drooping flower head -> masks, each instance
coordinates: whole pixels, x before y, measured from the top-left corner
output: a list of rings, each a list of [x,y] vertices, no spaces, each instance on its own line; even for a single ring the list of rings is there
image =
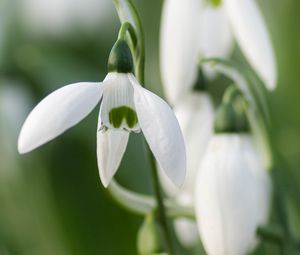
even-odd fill
[[[260,10],[255,0],[208,0],[188,0],[184,1],[174,0],[165,0],[162,15],[160,42],[160,62],[162,79],[168,99],[175,104],[182,94],[191,89],[195,80],[197,67],[198,59],[215,57],[220,58],[226,58],[230,56],[233,49],[234,41],[236,41],[242,52],[250,64],[257,74],[270,90],[276,88],[277,77],[276,63],[273,48],[268,30]],[[209,69],[204,71],[210,77],[214,77],[213,72]]]
[[[53,139],[71,127],[75,125],[90,113],[101,99],[97,131],[97,155],[100,177],[103,184],[106,188],[117,170],[126,148],[130,132],[137,132],[142,131],[152,151],[160,166],[174,183],[179,186],[183,183],[185,175],[185,147],[178,122],[171,108],[160,98],[140,85],[133,74],[133,62],[130,50],[125,40],[119,39],[114,46],[109,57],[108,66],[109,72],[103,82],[84,82],[67,85],[53,92],[39,103],[32,111],[27,118],[20,133],[18,147],[19,153],[26,153]]]
[[[199,173],[197,177],[195,200],[197,221],[200,234],[204,247],[208,254],[213,255],[243,255],[253,249],[256,243],[256,230],[258,226],[266,224],[268,217],[270,206],[270,197],[271,185],[270,178],[264,166],[248,127],[246,119],[244,115],[234,110],[231,104],[223,104],[217,113],[215,124],[215,134],[210,142],[201,165]]]

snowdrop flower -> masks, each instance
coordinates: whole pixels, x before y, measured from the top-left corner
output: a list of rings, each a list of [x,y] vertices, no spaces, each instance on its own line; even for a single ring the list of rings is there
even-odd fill
[[[161,50],[161,69],[162,79],[165,86],[166,94],[171,103],[175,103],[181,94],[192,87],[197,67],[197,58],[203,58],[214,57],[227,58],[231,53],[233,48],[232,46],[235,39],[248,61],[266,85],[268,89],[273,89],[276,87],[277,77],[275,58],[269,34],[262,15],[255,1],[256,0],[223,0],[218,4],[213,6],[209,1],[203,0],[189,0],[185,1],[173,0],[165,0],[163,9],[160,46]],[[205,70],[208,77],[214,77],[212,70]]]
[[[142,131],[151,149],[161,168],[176,185],[180,186],[184,182],[186,162],[184,142],[178,122],[171,108],[160,98],[140,85],[132,73],[133,67],[131,52],[125,40],[118,40],[114,46],[109,57],[108,68],[109,72],[103,82],[82,82],[65,86],[53,92],[38,104],[28,116],[20,133],[18,147],[19,153],[26,153],[51,140],[79,122],[91,112],[101,99],[97,133],[97,154],[100,177],[103,184],[106,188],[118,168],[126,148],[130,132],[137,132]]]
[[[175,105],[174,110],[180,125],[186,145],[187,157],[187,172],[185,181],[182,187],[179,190],[167,177],[162,170],[160,173],[160,177],[163,189],[164,189],[168,196],[175,198],[176,202],[182,206],[194,207],[194,195],[195,181],[200,164],[205,151],[213,132],[213,125],[214,111],[212,101],[207,91],[203,88],[185,94],[179,102]],[[175,231],[180,242],[187,247],[192,247],[199,241],[199,237],[196,224],[194,221],[186,219],[175,220]],[[198,81],[198,88],[204,83],[201,70]]]
[[[197,221],[200,234],[204,247],[209,255],[243,255],[250,251],[254,246],[256,242],[256,230],[258,226],[267,223],[269,212],[271,185],[270,178],[266,170],[264,169],[262,160],[253,141],[253,137],[248,131],[245,125],[235,125],[235,129],[231,124],[238,119],[230,113],[228,114],[228,108],[218,112],[215,127],[218,132],[213,136],[203,159],[197,179],[195,199],[196,213]],[[231,115],[231,119],[227,118]]]

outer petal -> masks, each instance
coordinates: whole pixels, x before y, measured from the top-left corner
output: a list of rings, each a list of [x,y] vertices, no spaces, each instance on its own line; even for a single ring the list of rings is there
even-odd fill
[[[167,175],[177,186],[181,186],[184,182],[186,169],[186,155],[183,137],[177,120],[173,112],[166,102],[151,92],[141,87],[136,80],[133,75],[129,76],[134,88],[134,101],[138,118],[139,124],[150,147],[161,168]]]
[[[266,25],[259,9],[254,0],[225,0],[224,3],[235,35],[238,43],[250,63],[261,78],[265,83],[268,89],[272,90],[276,87],[277,77],[276,64],[271,42]]]
[[[231,53],[233,49],[233,37],[229,21],[225,11],[223,5],[217,8],[206,4],[201,11],[200,20],[200,36],[199,40],[200,46],[200,55],[205,58],[212,57],[228,57]]]
[[[31,112],[24,123],[19,136],[18,145],[19,153],[26,153],[53,139],[80,121],[90,113],[99,101],[102,95],[102,87],[100,83],[93,83],[83,82],[68,85],[56,90],[40,102]]]
[[[263,167],[250,136],[244,135],[225,135],[216,135],[211,142],[206,154],[197,179],[196,198],[196,216],[199,217],[197,221],[203,243],[208,254],[213,255],[239,255],[246,254],[253,246],[255,239],[256,228],[261,224],[265,224],[268,216],[270,196],[270,184],[269,177]]]
[[[173,104],[174,104],[180,95],[191,87],[196,78],[198,54],[199,24],[199,20],[200,4],[199,0],[186,0],[182,1],[178,0],[166,0],[163,7],[160,38],[160,64],[163,83],[168,100]]]
[[[97,158],[100,177],[102,184],[106,187],[108,186],[112,178],[116,172],[120,164],[127,145],[129,136],[129,132],[120,130],[109,129],[105,131],[101,131],[100,132],[98,128],[97,134]],[[99,121],[98,127],[99,129],[102,121]]]
[[[174,106],[174,111],[179,122],[183,135],[186,147],[187,157],[187,171],[185,181],[182,188],[179,190],[169,179],[163,171],[160,171],[160,177],[162,186],[167,194],[170,196],[179,195],[183,192],[190,194],[193,200],[194,196],[195,178],[199,169],[200,164],[208,144],[213,132],[213,125],[214,111],[211,99],[207,93],[193,92],[189,92]]]

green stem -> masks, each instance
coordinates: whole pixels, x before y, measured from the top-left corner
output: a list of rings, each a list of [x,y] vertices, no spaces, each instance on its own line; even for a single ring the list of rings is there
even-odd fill
[[[261,237],[261,238],[265,240],[273,243],[282,245],[284,237],[284,236],[283,232],[277,229],[274,230],[274,229],[262,227],[259,227],[257,230],[257,235]]]
[[[171,255],[173,254],[172,243],[171,232],[168,223],[166,213],[166,209],[163,201],[163,197],[162,192],[160,188],[159,178],[158,175],[158,171],[156,165],[155,159],[149,147],[147,146],[150,163],[154,192],[157,202],[157,207],[158,219],[163,229],[165,237],[167,247],[168,251],[168,254]]]
[[[134,27],[128,22],[124,22],[124,24],[123,22],[119,31],[118,38],[118,39],[122,39],[125,40],[127,32],[129,32],[130,35],[134,46],[135,47],[138,40],[137,41],[137,37]]]
[[[139,50],[137,53],[137,69],[136,74],[137,78],[144,87],[145,79],[145,43],[144,32],[142,27],[141,20],[138,13],[136,8],[135,7],[132,3],[131,0],[127,0],[128,3],[132,13],[134,19],[136,23],[139,36],[139,41],[138,39],[139,46]]]

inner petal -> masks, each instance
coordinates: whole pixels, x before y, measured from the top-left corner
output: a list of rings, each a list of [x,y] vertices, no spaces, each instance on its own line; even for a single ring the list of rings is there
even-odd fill
[[[140,129],[138,124],[138,120],[133,100],[133,88],[126,74],[116,73],[110,75],[116,76],[106,82],[108,82],[103,93],[103,98],[100,111],[101,119],[103,128],[118,129],[124,129],[130,131],[139,131]]]

